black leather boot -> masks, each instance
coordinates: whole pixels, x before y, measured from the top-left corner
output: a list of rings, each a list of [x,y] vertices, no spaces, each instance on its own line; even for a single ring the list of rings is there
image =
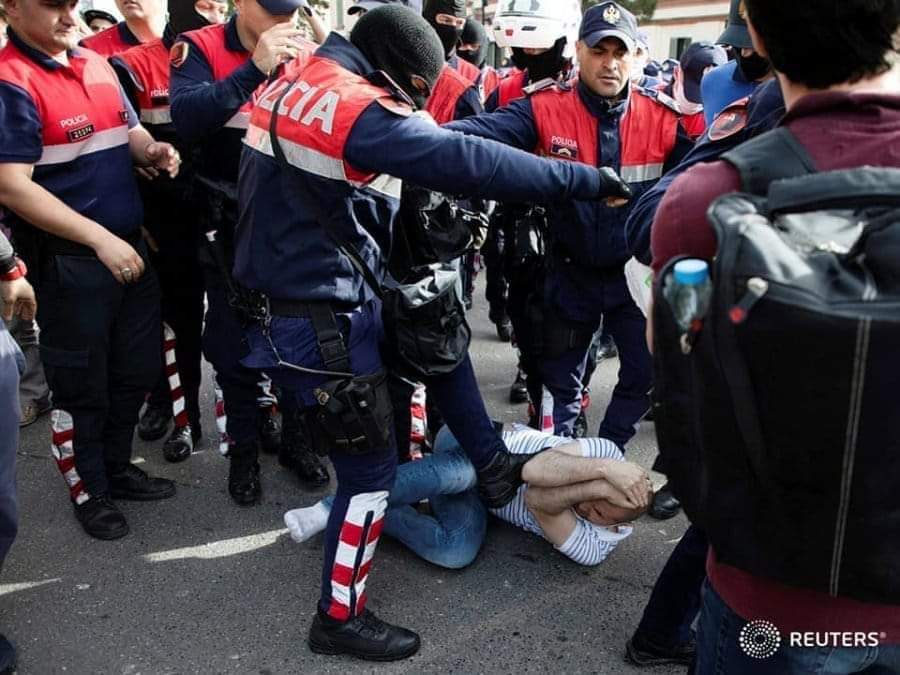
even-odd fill
[[[483,469],[477,472],[479,496],[487,507],[491,509],[501,508],[512,501],[522,483],[522,467],[535,455],[513,454],[504,451],[497,453],[488,465]]]
[[[174,482],[165,478],[152,477],[134,464],[127,464],[122,467],[108,470],[109,491],[111,498],[134,501],[153,501],[165,499],[172,497],[176,494],[176,487]]]
[[[273,409],[270,409],[263,413],[263,418],[260,427],[260,438],[262,451],[267,454],[273,454],[278,453],[282,443],[282,423],[277,412]]]
[[[681,503],[673,494],[667,483],[654,494],[649,510],[649,514],[654,518],[658,520],[664,520],[672,518],[678,515],[681,510]]]
[[[228,481],[228,490],[232,498],[238,505],[247,506],[257,503],[261,496],[260,467],[258,461],[258,448],[255,442],[234,445],[229,452],[230,467]]]
[[[410,630],[381,621],[370,610],[365,610],[361,615],[346,622],[338,622],[318,611],[314,618],[309,633],[308,643],[312,651],[319,654],[332,655],[344,654],[371,661],[394,661],[410,657],[418,651],[420,646],[420,637]]]
[[[524,403],[528,401],[529,397],[525,376],[521,370],[518,370],[516,378],[510,389],[509,397],[510,403]]]
[[[164,458],[169,462],[176,463],[181,462],[189,458],[193,451],[194,445],[202,436],[200,429],[189,424],[184,427],[175,427],[169,437],[164,444],[162,449]]]
[[[144,413],[141,417],[137,426],[138,436],[145,441],[155,441],[161,439],[167,433],[169,424],[173,418],[171,406],[157,406],[148,404]]]
[[[328,472],[318,455],[311,449],[302,413],[296,412],[291,416],[285,415],[283,419],[282,440],[278,453],[278,458],[280,465],[295,473],[301,482],[313,488],[319,488],[328,484],[330,480]]]
[[[126,536],[129,532],[129,527],[124,516],[107,494],[92,497],[83,503],[74,505],[75,515],[86,533],[95,538],[102,540],[113,540]]]

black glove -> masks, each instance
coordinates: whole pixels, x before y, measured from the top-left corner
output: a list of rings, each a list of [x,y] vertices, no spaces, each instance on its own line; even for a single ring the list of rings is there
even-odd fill
[[[633,196],[633,192],[628,184],[624,182],[612,168],[606,167],[600,167],[598,171],[600,179],[600,187],[597,198],[602,199],[616,198],[630,200]]]

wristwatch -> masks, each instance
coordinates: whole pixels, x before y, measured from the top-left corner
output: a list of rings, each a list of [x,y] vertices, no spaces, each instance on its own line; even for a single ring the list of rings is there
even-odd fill
[[[24,261],[14,256],[0,260],[0,281],[5,282],[13,281],[26,276],[27,272],[27,268]]]

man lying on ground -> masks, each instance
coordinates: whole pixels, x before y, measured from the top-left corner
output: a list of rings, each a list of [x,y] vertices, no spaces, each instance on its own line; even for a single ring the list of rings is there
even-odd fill
[[[535,454],[523,469],[524,484],[510,504],[491,513],[512,524],[546,539],[560,552],[581,565],[599,565],[633,529],[627,524],[645,512],[653,489],[646,470],[626,460],[613,442],[599,438],[574,439],[553,436],[517,425],[502,436],[512,454]],[[473,562],[486,535],[487,511],[476,494],[477,475],[453,435],[445,427],[436,438],[434,454],[399,467],[385,520],[384,532],[399,541],[421,557],[438,566],[459,569]],[[312,506],[286,512],[284,519],[294,541],[303,542],[325,529],[333,497],[328,497]],[[422,513],[418,504],[427,499],[431,514]]]

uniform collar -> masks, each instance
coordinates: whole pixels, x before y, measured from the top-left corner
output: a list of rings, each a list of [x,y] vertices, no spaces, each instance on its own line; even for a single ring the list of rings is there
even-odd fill
[[[227,23],[225,27],[225,46],[229,51],[246,53],[249,50],[246,50],[241,42],[236,25],[237,14],[235,14]]]
[[[164,29],[163,35],[161,39],[163,44],[166,49],[171,49],[173,46],[177,37],[177,35],[171,25],[167,23]]]
[[[375,69],[360,50],[343,36],[332,32],[321,47],[316,51],[315,55],[336,62],[345,69],[358,75],[363,76],[372,73]]]
[[[620,99],[612,99],[600,96],[592,91],[579,79],[577,86],[579,97],[586,106],[591,114],[596,117],[615,115],[621,115],[626,109],[628,98],[630,94],[630,82],[627,86],[628,90],[628,95]]]
[[[60,63],[43,52],[29,45],[17,35],[10,26],[8,31],[9,42],[13,46],[30,60],[47,70],[53,71],[64,68],[64,64]],[[68,50],[67,54],[69,58],[78,56],[77,50]]]
[[[141,42],[130,29],[125,21],[121,21],[116,26],[121,40],[126,44],[134,46],[142,44]]]

